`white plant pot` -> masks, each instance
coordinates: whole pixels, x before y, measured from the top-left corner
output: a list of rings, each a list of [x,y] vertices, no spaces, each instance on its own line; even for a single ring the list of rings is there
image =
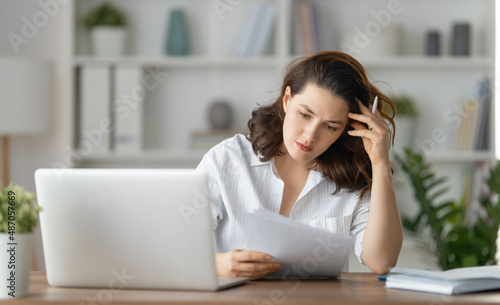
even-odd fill
[[[17,233],[13,235],[14,240],[11,240],[11,235],[7,233],[0,233],[0,299],[13,299],[27,295],[29,291],[29,283],[31,266],[31,262],[34,233]]]
[[[97,26],[91,29],[91,39],[93,54],[97,56],[119,56],[125,54],[125,46],[126,32],[125,27],[117,26]]]

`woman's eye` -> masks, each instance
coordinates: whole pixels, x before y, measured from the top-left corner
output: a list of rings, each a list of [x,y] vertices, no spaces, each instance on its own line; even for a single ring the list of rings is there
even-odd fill
[[[334,127],[329,125],[326,125],[328,130],[335,131],[337,131],[337,128]]]
[[[310,116],[308,114],[301,112],[299,112],[299,115],[304,118],[309,118]]]

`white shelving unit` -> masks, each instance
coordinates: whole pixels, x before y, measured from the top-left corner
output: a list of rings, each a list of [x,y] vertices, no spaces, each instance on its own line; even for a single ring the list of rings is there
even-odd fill
[[[190,133],[209,128],[205,113],[210,103],[217,99],[228,99],[234,107],[234,129],[244,129],[252,111],[257,105],[273,101],[278,94],[283,66],[298,55],[293,53],[292,43],[296,34],[293,29],[294,9],[299,0],[266,0],[276,3],[278,8],[271,49],[264,56],[256,58],[239,58],[229,55],[241,22],[247,13],[251,1],[222,1],[233,8],[220,15],[214,7],[216,2],[201,0],[128,0],[112,1],[128,14],[130,46],[126,57],[98,58],[90,54],[88,34],[81,24],[82,15],[101,1],[95,0],[77,0],[72,2],[74,14],[71,21],[74,43],[71,59],[74,71],[86,66],[118,67],[122,66],[153,67],[167,73],[167,77],[160,87],[149,93],[144,103],[144,148],[141,152],[121,154],[114,152],[82,155],[74,165],[80,167],[135,166],[162,166],[173,167],[196,166],[205,151],[190,151]],[[381,90],[407,93],[413,96],[419,105],[420,113],[417,138],[425,140],[433,129],[442,127],[442,114],[447,108],[474,93],[476,82],[483,75],[493,76],[494,56],[494,0],[423,0],[399,4],[399,13],[390,15],[391,23],[400,24],[404,31],[401,55],[386,57],[358,57],[374,81],[380,81]],[[334,1],[310,0],[318,7],[324,49],[339,49],[343,28],[362,27],[375,20],[373,16],[387,9],[387,1],[378,0]],[[193,53],[185,57],[164,56],[163,48],[169,10],[178,7],[185,8]],[[471,57],[452,57],[449,50],[452,23],[464,20],[472,24],[472,38]],[[471,163],[490,160],[494,154],[492,148],[485,152],[456,153],[450,150],[439,150],[429,156],[429,161],[436,163]],[[423,56],[425,31],[434,28],[441,31],[442,56],[430,57]],[[71,145],[76,151],[79,138],[79,127],[77,123],[71,126],[74,136]],[[73,99],[74,121],[78,122],[78,106]],[[78,81],[75,77],[72,98],[78,93]]]

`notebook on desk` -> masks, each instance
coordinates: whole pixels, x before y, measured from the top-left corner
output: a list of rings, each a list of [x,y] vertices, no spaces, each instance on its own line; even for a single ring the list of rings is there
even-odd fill
[[[207,192],[206,177],[192,169],[40,169],[35,172],[35,180],[38,203],[41,207],[40,222],[48,283],[53,286],[68,287],[82,287],[201,290],[218,290],[244,283],[249,278],[220,278],[216,277],[212,236],[212,226]]]

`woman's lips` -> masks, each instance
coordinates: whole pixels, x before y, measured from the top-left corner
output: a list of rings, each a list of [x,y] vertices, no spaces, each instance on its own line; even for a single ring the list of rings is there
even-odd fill
[[[297,142],[296,143],[299,149],[305,152],[308,152],[313,150],[312,148],[301,143]]]

